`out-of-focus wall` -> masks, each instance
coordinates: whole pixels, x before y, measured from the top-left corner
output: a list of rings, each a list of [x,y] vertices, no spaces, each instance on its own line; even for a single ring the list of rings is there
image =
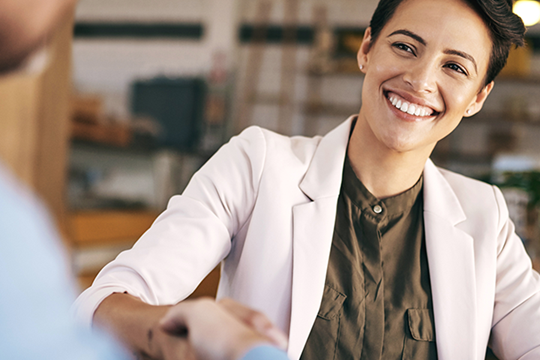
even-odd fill
[[[233,63],[236,52],[237,15],[237,0],[155,0],[151,1],[139,0],[81,0],[76,10],[76,22],[84,24],[114,23],[149,24],[203,24],[203,35],[201,39],[117,38],[75,38],[73,47],[74,69],[74,84],[77,91],[103,94],[107,112],[121,118],[127,118],[129,110],[129,86],[135,80],[163,76],[191,76],[206,74],[211,69],[213,56],[218,51],[226,54],[229,65]]]
[[[311,24],[313,20],[313,8],[317,6],[324,6],[328,8],[328,19],[330,24],[335,25],[362,27],[368,26],[371,16],[377,5],[378,0],[336,0],[332,1],[322,0],[299,0],[298,22],[301,24]],[[253,22],[256,16],[258,1],[248,0],[238,0],[240,4],[240,21],[247,22]],[[269,18],[271,23],[282,23],[286,6],[284,0],[274,0]]]

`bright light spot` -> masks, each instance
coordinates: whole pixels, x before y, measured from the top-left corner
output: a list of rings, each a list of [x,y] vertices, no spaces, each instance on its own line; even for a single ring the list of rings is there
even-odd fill
[[[536,1],[530,0],[520,0],[515,3],[513,8],[513,12],[519,16],[520,16],[526,26],[531,26],[539,22],[540,18],[540,3]]]

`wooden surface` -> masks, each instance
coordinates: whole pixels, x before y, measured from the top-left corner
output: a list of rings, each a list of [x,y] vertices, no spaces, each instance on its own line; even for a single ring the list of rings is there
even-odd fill
[[[131,131],[129,127],[123,124],[101,124],[78,122],[73,121],[72,124],[72,138],[74,139],[87,141],[95,143],[104,144],[120,147],[126,147],[130,144],[132,137]]]
[[[98,246],[109,245],[120,242],[124,242],[131,239],[134,243],[151,225],[157,217],[159,213],[152,211],[104,211],[82,211],[69,214],[67,223],[68,237],[75,247],[88,246]]]
[[[205,279],[201,282],[197,288],[188,298],[195,298],[203,296],[211,297],[215,298],[220,277],[220,266],[218,265],[213,271],[209,273]]]
[[[66,234],[69,242],[74,254],[87,249],[106,248],[111,249],[116,252],[113,257],[105,259],[98,267],[85,270],[76,274],[80,289],[83,290],[91,285],[95,277],[102,267],[122,250],[131,247],[138,239],[152,224],[159,214],[158,212],[150,211],[128,211],[110,210],[108,211],[100,210],[98,211],[81,211],[68,214],[66,222]],[[123,248],[118,250],[119,246]]]

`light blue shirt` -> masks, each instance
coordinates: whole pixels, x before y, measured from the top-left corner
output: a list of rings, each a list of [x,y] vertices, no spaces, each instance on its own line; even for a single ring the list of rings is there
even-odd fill
[[[262,345],[254,348],[249,351],[241,360],[289,360],[285,352],[278,349],[272,346],[266,345]]]
[[[74,286],[58,236],[41,204],[25,189],[20,186],[3,168],[0,163],[0,358],[10,360],[98,360],[127,359],[123,351],[115,343],[104,335],[93,332],[75,323],[68,311],[74,299]]]
[[[74,287],[59,238],[42,205],[24,188],[19,185],[0,165],[0,359],[12,360],[125,360],[127,356],[112,339],[108,338],[102,333],[91,331],[75,322],[69,313],[69,309],[75,298]],[[271,346],[258,346],[247,353],[242,360],[287,360],[287,354]]]

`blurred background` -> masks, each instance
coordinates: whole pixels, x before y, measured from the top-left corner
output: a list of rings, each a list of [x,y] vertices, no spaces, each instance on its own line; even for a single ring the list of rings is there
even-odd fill
[[[181,193],[191,176],[223,143],[249,125],[258,125],[289,135],[323,135],[360,109],[363,76],[357,69],[355,55],[378,0],[80,0],[75,14],[56,34],[47,48],[39,70],[0,79],[0,157],[25,183],[37,191],[49,207],[60,229],[81,289],[88,286],[101,267],[135,242],[165,207],[170,196]],[[531,25],[527,34],[528,47],[513,52],[482,112],[462,123],[454,133],[439,143],[433,155],[435,164],[502,186],[517,228],[537,266],[540,253],[539,203],[540,197],[540,26]],[[209,286],[201,285],[200,294],[212,294],[218,274],[217,269],[209,277]]]

